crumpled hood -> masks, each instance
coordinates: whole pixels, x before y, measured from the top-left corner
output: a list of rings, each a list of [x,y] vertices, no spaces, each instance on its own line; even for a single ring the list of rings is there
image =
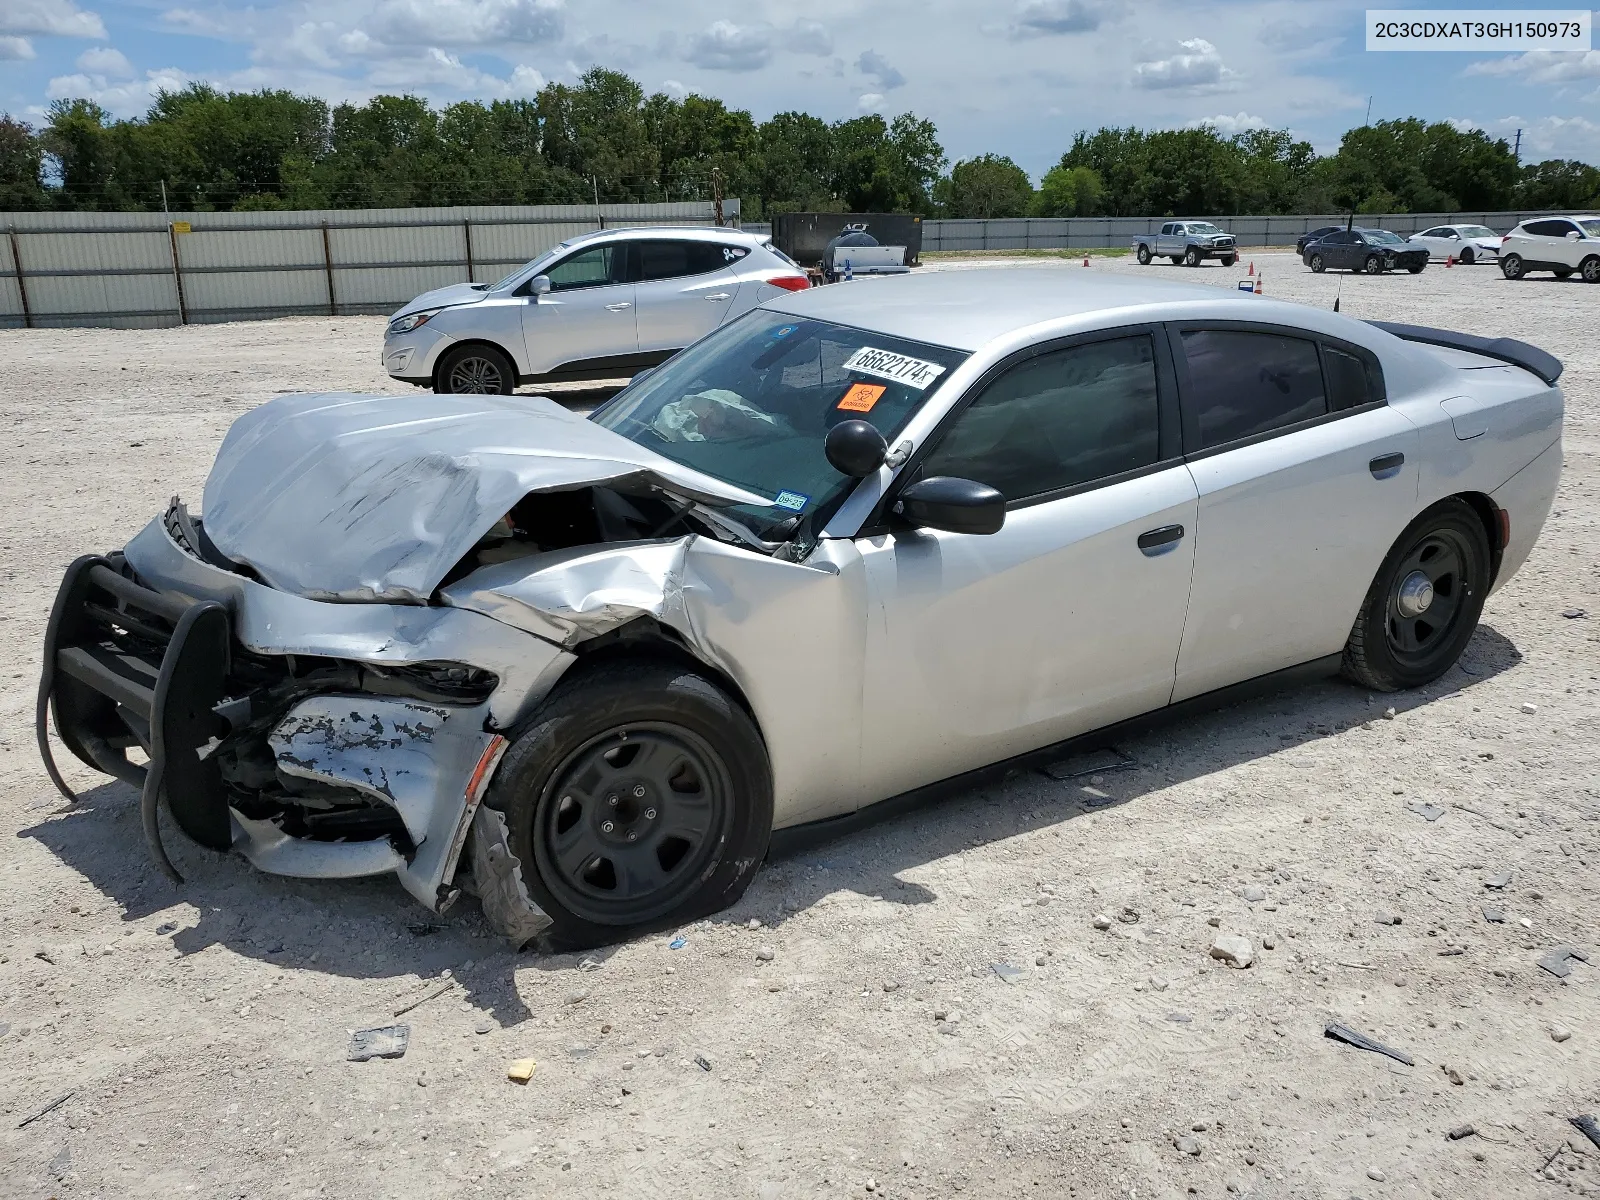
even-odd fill
[[[275,588],[313,599],[425,603],[451,568],[524,495],[604,484],[632,491],[656,489],[714,504],[769,504],[769,499],[681,466],[542,397],[436,395],[378,396],[334,394],[281,396],[238,418],[225,438],[203,492],[203,524],[213,544],[232,560],[249,566]]]
[[[414,312],[480,302],[488,295],[487,289],[480,289],[466,283],[457,283],[426,292],[403,305],[391,315],[390,320]]]

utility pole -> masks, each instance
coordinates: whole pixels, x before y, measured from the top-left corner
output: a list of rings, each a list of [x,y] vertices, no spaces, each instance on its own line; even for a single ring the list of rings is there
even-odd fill
[[[723,185],[722,174],[719,168],[713,167],[711,173],[715,225],[721,228],[725,224],[723,204]]]
[[[1366,113],[1366,117],[1364,121],[1364,125],[1370,125],[1370,117],[1373,98],[1370,94]]]
[[[591,180],[593,190],[594,202],[597,209],[599,208],[597,177],[592,175]]]
[[[1522,131],[1520,128],[1516,130],[1514,150],[1514,157],[1520,166],[1520,144]]]
[[[164,214],[169,214],[167,194],[165,186],[164,177],[160,182],[160,188],[162,197]]]

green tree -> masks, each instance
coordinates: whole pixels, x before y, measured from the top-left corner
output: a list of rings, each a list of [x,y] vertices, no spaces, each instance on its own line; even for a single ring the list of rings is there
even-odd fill
[[[948,186],[941,188],[944,211],[950,216],[960,218],[995,218],[1020,217],[1027,213],[1033,198],[1033,188],[1027,174],[1009,157],[986,154],[956,163],[947,181]]]
[[[1513,196],[1514,207],[1526,209],[1558,209],[1579,210],[1600,207],[1600,170],[1576,160],[1551,159],[1523,168]]]
[[[43,151],[30,126],[0,112],[0,210],[33,210],[45,207],[46,197],[41,180]]]
[[[46,125],[40,137],[41,148],[50,156],[61,182],[55,199],[59,207],[75,210],[95,209],[111,198],[109,191],[112,181],[112,155],[106,124],[109,114],[96,103],[82,99],[71,100],[59,99],[50,104]],[[125,198],[124,205],[133,206]]]
[[[1046,173],[1030,207],[1030,215],[1048,217],[1076,217],[1100,215],[1104,196],[1104,186],[1099,176],[1092,168],[1085,166],[1070,167],[1058,164]]]
[[[803,113],[790,111],[777,114],[759,127],[759,173],[756,192],[760,200],[760,212],[767,214],[790,211],[833,211],[841,206],[832,186],[835,141],[833,131],[822,119]]]

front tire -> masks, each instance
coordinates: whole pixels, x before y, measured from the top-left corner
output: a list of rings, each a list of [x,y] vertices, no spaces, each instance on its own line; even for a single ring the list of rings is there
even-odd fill
[[[1144,244],[1140,244],[1137,249],[1136,256],[1137,260],[1140,265],[1150,265],[1153,256],[1148,246]]]
[[[1417,264],[1408,267],[1407,269],[1409,273],[1416,275],[1421,274],[1425,268],[1426,264]]]
[[[1235,256],[1223,256],[1220,260],[1222,266],[1229,268],[1233,267],[1237,260]]]
[[[517,382],[515,366],[507,355],[494,347],[481,344],[471,344],[454,349],[443,357],[437,370],[434,389],[437,394],[512,394]]]
[[[763,741],[748,713],[715,683],[691,669],[665,661],[607,663],[564,679],[531,717],[497,771],[484,803],[503,812],[530,896],[553,919],[549,937],[555,945],[577,948],[599,945],[698,919],[733,904],[744,893],[766,853],[773,817],[771,772]]]
[[[1196,268],[1200,265],[1201,259],[1201,255],[1197,248],[1193,247],[1189,247],[1181,258],[1184,265],[1192,268]]]
[[[1475,511],[1462,500],[1451,498],[1431,507],[1410,524],[1393,546],[1369,588],[1344,650],[1342,673],[1357,684],[1383,692],[1423,686],[1444,674],[1457,660],[1476,629],[1491,582],[1491,551],[1487,532]]]
[[[1463,249],[1458,261],[1465,266],[1473,265],[1475,261],[1475,249],[1469,246]]]
[[[1502,258],[1500,264],[1503,276],[1507,280],[1516,281],[1524,277],[1524,262],[1518,254],[1509,254]]]
[[[1380,256],[1374,254],[1369,256],[1364,260],[1363,269],[1367,275],[1377,275],[1382,273],[1383,269],[1383,264]]]
[[[1309,261],[1310,270],[1314,273],[1323,273],[1325,270],[1325,261],[1322,255],[1318,254],[1313,254]]]

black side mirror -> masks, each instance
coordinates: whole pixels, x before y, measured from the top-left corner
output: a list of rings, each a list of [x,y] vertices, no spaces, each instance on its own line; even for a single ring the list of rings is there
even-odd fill
[[[826,436],[824,448],[828,462],[843,475],[859,479],[872,475],[881,467],[887,455],[888,449],[885,437],[870,423],[863,420],[848,420],[833,426]]]
[[[915,482],[902,492],[893,510],[913,525],[956,533],[991,534],[999,531],[1004,524],[1007,506],[1006,498],[992,486],[957,477],[935,476]]]

